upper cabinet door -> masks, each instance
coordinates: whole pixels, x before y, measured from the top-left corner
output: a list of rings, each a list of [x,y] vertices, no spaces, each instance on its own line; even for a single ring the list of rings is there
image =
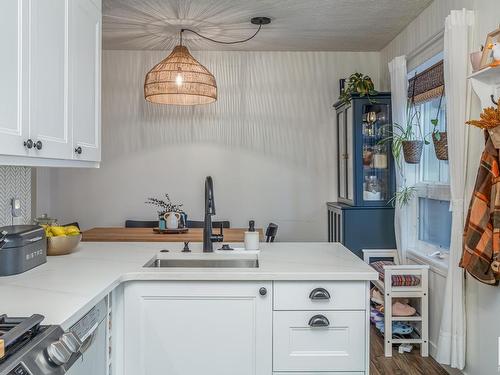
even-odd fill
[[[29,139],[29,128],[26,117],[26,108],[23,104],[26,98],[28,77],[27,66],[24,62],[28,54],[26,34],[28,14],[27,0],[1,0],[0,5],[0,44],[2,48],[2,57],[0,61],[0,155],[29,155],[29,149],[22,144]]]
[[[100,140],[101,134],[100,95],[101,43],[101,12],[90,0],[70,0],[69,6],[69,120],[73,130],[73,144],[72,151],[74,159],[90,161],[100,161],[101,157]]]
[[[68,0],[30,0],[30,27],[29,88],[29,113],[30,133],[34,144],[32,156],[66,159],[71,159],[71,133],[67,118],[67,71],[68,67],[66,54],[67,36],[67,21]]]

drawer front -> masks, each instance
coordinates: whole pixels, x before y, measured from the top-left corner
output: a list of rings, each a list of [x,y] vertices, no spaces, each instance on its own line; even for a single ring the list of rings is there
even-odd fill
[[[274,311],[273,316],[273,370],[277,372],[296,371],[310,372],[319,371],[326,372],[330,371],[361,372],[365,370],[366,359],[365,355],[366,349],[365,345],[366,335],[366,316],[364,311]],[[311,328],[310,324],[317,325]],[[316,319],[311,322],[312,318]]]
[[[366,307],[367,297],[366,284],[362,281],[357,282],[349,281],[320,281],[316,282],[288,281],[278,281],[274,283],[274,310],[364,310]]]

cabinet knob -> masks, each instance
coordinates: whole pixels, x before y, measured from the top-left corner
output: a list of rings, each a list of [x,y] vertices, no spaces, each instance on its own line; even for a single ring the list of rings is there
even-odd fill
[[[32,148],[34,144],[32,140],[30,139],[27,140],[23,142],[25,143],[23,143],[24,145],[27,149],[31,149]]]
[[[74,150],[76,154],[80,154],[78,155],[82,154],[82,150],[83,151],[81,147],[81,146],[77,146],[79,147],[75,148],[75,150]]]
[[[40,140],[35,143],[34,144],[34,148],[38,150],[41,150],[43,146],[43,144]]]
[[[259,294],[262,296],[265,296],[267,293],[267,289],[265,287],[261,287],[259,290]]]
[[[328,319],[323,315],[315,315],[310,319],[308,324],[309,324],[310,327],[325,327],[329,326],[330,323]]]
[[[326,289],[322,288],[316,288],[312,290],[309,296],[310,299],[313,300],[327,300],[331,298],[329,293]]]

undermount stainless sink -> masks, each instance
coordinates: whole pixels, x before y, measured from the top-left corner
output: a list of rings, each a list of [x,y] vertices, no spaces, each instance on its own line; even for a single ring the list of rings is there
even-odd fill
[[[153,268],[163,268],[167,267],[172,268],[258,268],[259,266],[258,258],[247,259],[249,258],[237,259],[212,259],[190,258],[154,258],[144,265],[144,267]]]

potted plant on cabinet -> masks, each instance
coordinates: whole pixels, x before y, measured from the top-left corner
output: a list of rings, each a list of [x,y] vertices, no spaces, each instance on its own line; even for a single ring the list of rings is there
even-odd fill
[[[379,93],[374,89],[374,85],[372,80],[369,76],[362,73],[355,73],[351,74],[347,81],[346,80],[345,85],[339,96],[339,100],[345,104],[350,104],[352,96],[352,94],[359,94],[360,97],[365,97],[366,95],[371,103],[372,101],[371,96],[375,96]]]
[[[441,94],[437,111],[436,117],[430,121],[433,126],[432,137],[435,153],[438,160],[448,160],[448,152],[447,135],[447,131],[439,131],[439,120],[443,94]]]

